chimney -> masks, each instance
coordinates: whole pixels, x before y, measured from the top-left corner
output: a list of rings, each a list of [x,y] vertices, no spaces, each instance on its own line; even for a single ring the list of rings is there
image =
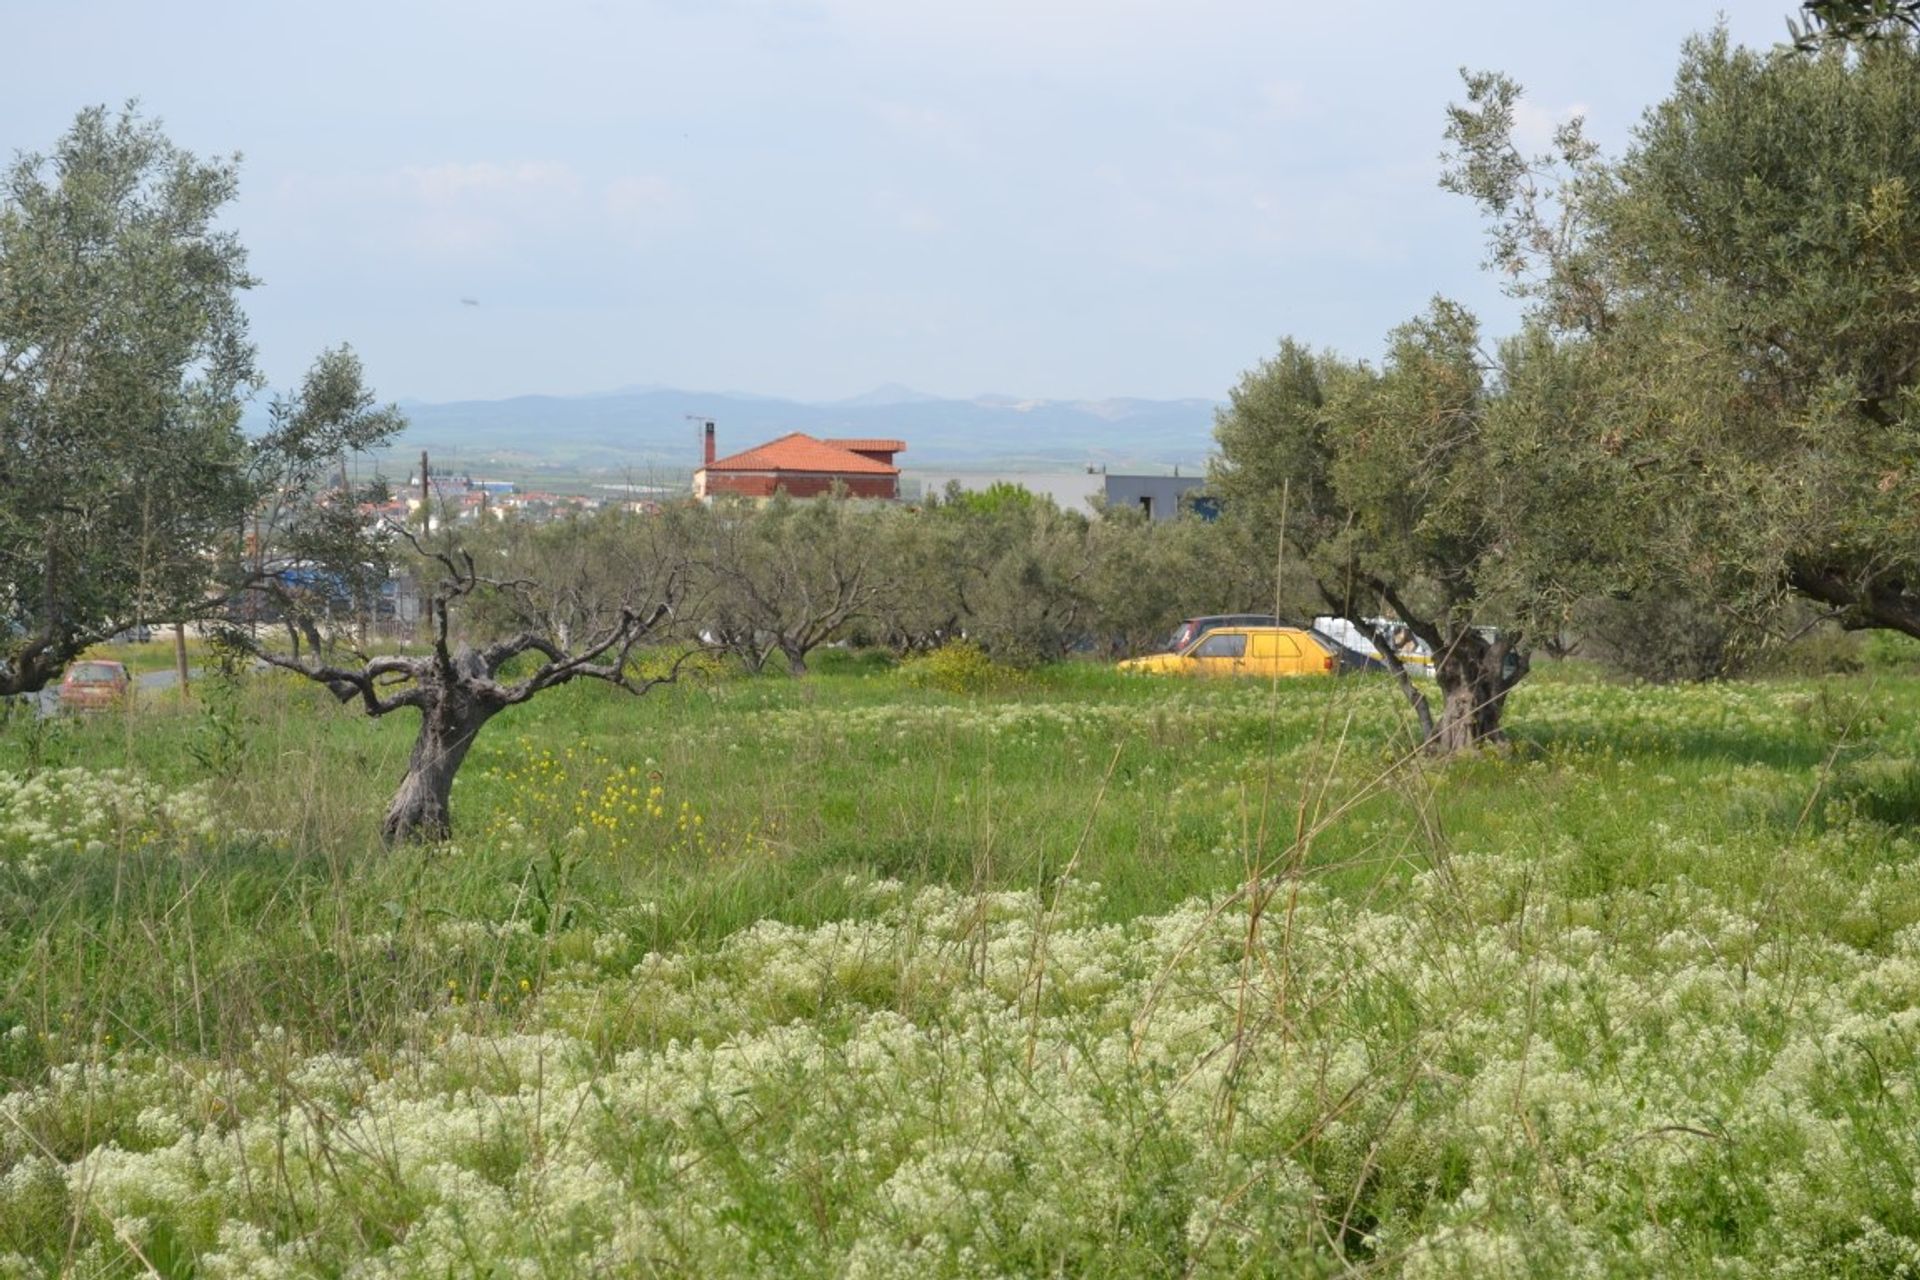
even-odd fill
[[[715,423],[709,419],[704,425],[704,465],[711,467],[716,457]]]

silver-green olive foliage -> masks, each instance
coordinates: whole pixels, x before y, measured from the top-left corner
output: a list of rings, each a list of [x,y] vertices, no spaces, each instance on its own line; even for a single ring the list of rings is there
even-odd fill
[[[47,155],[23,155],[0,180],[0,604],[0,694],[42,688],[84,646],[140,618],[164,616],[171,604],[202,590],[208,568],[201,551],[236,530],[246,506],[246,446],[239,430],[240,397],[254,382],[253,353],[237,294],[252,284],[239,242],[214,221],[236,189],[233,160],[203,162],[173,146],[151,122],[90,108]]]
[[[1526,672],[1529,636],[1558,627],[1576,597],[1612,571],[1606,522],[1595,508],[1596,469],[1613,465],[1600,451],[1573,448],[1589,394],[1584,347],[1555,341],[1537,326],[1488,353],[1472,316],[1454,304],[1437,300],[1428,313],[1394,331],[1379,367],[1285,341],[1274,358],[1245,376],[1217,421],[1219,452],[1211,483],[1237,517],[1249,520],[1303,568],[1325,608],[1355,619],[1391,616],[1433,649],[1444,704],[1436,720],[1422,690],[1402,679],[1428,747],[1442,753],[1499,739],[1505,695]]]
[[[1831,45],[1853,42],[1868,42],[1920,32],[1920,0],[1804,0],[1799,19],[1788,19],[1788,32],[1795,47],[1804,52],[1814,52]]]
[[[793,499],[783,492],[763,506],[727,500],[696,511],[688,522],[696,538],[689,555],[696,571],[701,627],[709,642],[725,648],[757,672],[777,652],[784,657],[791,675],[806,675],[809,655],[845,632],[854,622],[871,616],[878,601],[896,590],[884,550],[896,515],[888,509],[851,502],[842,494],[820,499]]]
[[[288,503],[295,493],[311,495],[339,452],[387,437],[400,425],[396,415],[373,409],[351,352],[328,352],[293,395],[277,403],[269,433],[251,441],[240,428],[242,401],[258,384],[240,293],[254,285],[241,243],[217,221],[237,189],[235,159],[202,160],[170,143],[156,122],[90,107],[46,155],[24,154],[0,178],[0,695],[42,689],[84,648],[135,622],[195,616],[271,566],[262,539],[273,557],[309,559],[354,524],[351,502],[328,511]],[[343,562],[363,566],[368,556],[350,550]]]
[[[322,352],[293,391],[273,397],[267,430],[247,443],[246,491],[251,507],[240,561],[229,564],[199,604],[208,609],[252,594],[263,599],[269,610],[319,642],[318,622],[367,615],[388,575],[391,546],[390,528],[362,511],[390,497],[382,480],[356,486],[347,481],[343,459],[388,441],[406,426],[398,408],[380,405],[366,382],[359,356],[345,346]],[[180,608],[195,608],[191,596]]]
[[[1790,590],[1830,607],[1845,625],[1920,631],[1920,238],[1920,35],[1892,20],[1869,39],[1758,51],[1734,46],[1722,30],[1687,43],[1671,96],[1645,113],[1624,156],[1607,162],[1579,144],[1542,159],[1524,158],[1510,139],[1518,86],[1497,74],[1468,77],[1469,103],[1452,111],[1453,182],[1492,215],[1494,259],[1534,301],[1535,323],[1580,346],[1596,388],[1585,438],[1621,463],[1612,491],[1617,521],[1636,530],[1629,548],[1648,573],[1700,588],[1739,612],[1759,612]]]

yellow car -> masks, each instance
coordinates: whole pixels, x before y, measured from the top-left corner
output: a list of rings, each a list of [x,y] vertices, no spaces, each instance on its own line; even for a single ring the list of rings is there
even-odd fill
[[[1208,630],[1182,652],[1157,654],[1120,662],[1119,670],[1144,673],[1210,676],[1316,676],[1337,674],[1340,662],[1329,644],[1305,629],[1276,626],[1230,626]]]

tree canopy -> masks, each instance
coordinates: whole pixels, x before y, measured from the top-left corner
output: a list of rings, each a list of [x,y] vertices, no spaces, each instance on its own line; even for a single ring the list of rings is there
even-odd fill
[[[239,296],[254,285],[241,244],[218,220],[237,188],[236,159],[199,160],[130,107],[116,114],[97,107],[83,111],[50,153],[19,156],[0,185],[0,629],[0,695],[43,689],[85,648],[138,622],[205,616],[245,589],[265,590],[290,621],[334,593],[363,599],[385,563],[357,508],[361,494],[333,481],[340,457],[389,439],[403,423],[396,411],[375,406],[353,353],[344,348],[323,353],[297,389],[273,402],[268,430],[252,439],[241,428],[241,409],[259,382]]]
[[[1557,345],[1537,328],[1485,354],[1475,318],[1455,304],[1438,299],[1427,313],[1394,331],[1380,368],[1284,341],[1275,357],[1243,378],[1217,422],[1220,455],[1211,482],[1229,505],[1243,512],[1277,548],[1282,539],[1325,608],[1353,619],[1398,619],[1433,650],[1444,706],[1436,720],[1422,691],[1399,672],[1428,746],[1443,752],[1499,739],[1504,696],[1528,669],[1528,632],[1558,623],[1578,588],[1608,564],[1605,548],[1573,532],[1594,492],[1591,456],[1574,448],[1583,388],[1577,349]],[[1393,652],[1384,622],[1371,623],[1381,652]]]
[[[1647,112],[1623,156],[1604,161],[1569,127],[1549,157],[1524,157],[1510,136],[1518,86],[1502,75],[1469,76],[1469,103],[1452,111],[1453,182],[1491,215],[1493,256],[1534,304],[1534,323],[1583,350],[1586,375],[1595,387],[1581,439],[1619,461],[1609,492],[1613,524],[1633,527],[1628,546],[1649,576],[1700,587],[1729,608],[1758,617],[1789,591],[1822,603],[1848,626],[1889,628],[1920,636],[1920,477],[1913,445],[1920,418],[1920,153],[1920,37],[1885,30],[1873,41],[1759,51],[1734,46],[1722,29],[1686,44],[1672,94]]]
[[[43,688],[83,648],[140,619],[163,617],[205,592],[208,548],[234,532],[249,509],[248,446],[239,429],[241,398],[254,384],[256,370],[238,295],[254,283],[236,237],[217,226],[218,213],[236,191],[233,159],[201,160],[171,144],[152,121],[95,108],[83,111],[50,153],[20,156],[0,181],[0,609],[0,694]]]
[[[1789,19],[1788,30],[1795,47],[1804,52],[1812,52],[1836,43],[1867,42],[1920,33],[1920,0],[1804,0],[1799,20]]]

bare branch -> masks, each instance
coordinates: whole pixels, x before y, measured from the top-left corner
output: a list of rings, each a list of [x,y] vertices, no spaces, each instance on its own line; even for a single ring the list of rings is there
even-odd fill
[[[389,657],[372,660],[358,669],[299,661],[272,651],[236,628],[221,632],[222,640],[270,667],[299,675],[326,686],[342,703],[358,698],[368,715],[376,718],[405,707],[424,708],[427,704],[418,663],[401,657]],[[408,683],[401,691],[383,697],[379,688],[382,681],[391,682],[397,676]]]

